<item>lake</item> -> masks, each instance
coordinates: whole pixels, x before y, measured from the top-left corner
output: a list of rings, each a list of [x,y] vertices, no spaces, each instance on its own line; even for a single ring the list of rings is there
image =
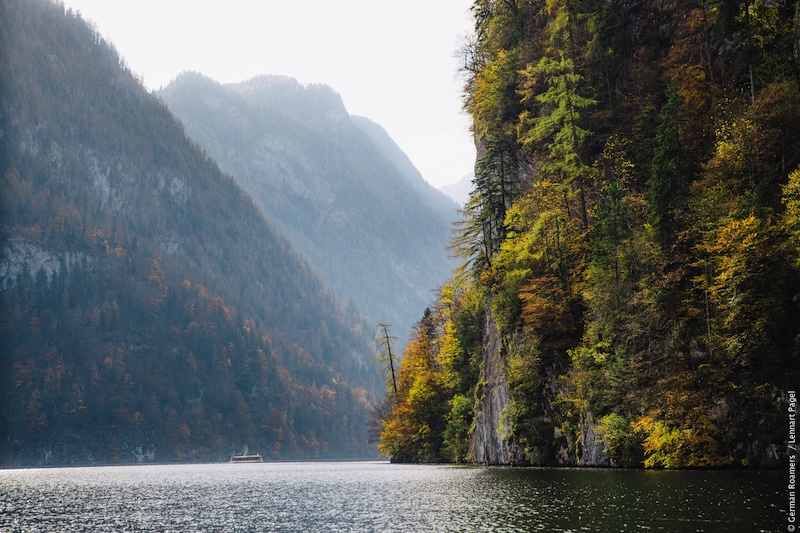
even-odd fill
[[[602,531],[728,532],[787,531],[785,472],[739,471],[665,471],[538,469],[400,465],[381,462],[162,465],[0,470],[0,531],[224,531],[403,532],[416,531],[557,532]]]

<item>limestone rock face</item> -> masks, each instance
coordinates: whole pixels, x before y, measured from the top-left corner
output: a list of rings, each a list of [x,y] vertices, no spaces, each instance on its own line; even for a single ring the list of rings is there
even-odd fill
[[[586,413],[580,425],[581,445],[581,452],[579,457],[577,457],[577,464],[580,466],[610,466],[610,459],[607,453],[605,452],[603,443],[599,435],[591,413]]]
[[[519,448],[510,442],[506,435],[501,434],[503,410],[509,404],[510,394],[503,358],[505,352],[497,325],[491,314],[491,307],[487,305],[487,314],[484,326],[483,363],[481,367],[482,398],[476,410],[475,421],[475,430],[470,439],[469,453],[475,463],[496,465],[514,463],[514,458],[521,455]]]
[[[481,386],[475,417],[475,429],[470,439],[469,452],[473,462],[478,464],[501,465],[531,464],[536,465],[599,467],[611,465],[592,413],[582,413],[577,435],[564,433],[554,419],[553,403],[562,388],[562,380],[556,368],[547,368],[542,383],[540,413],[536,422],[539,428],[545,430],[543,437],[537,442],[522,446],[511,434],[509,423],[505,418],[511,395],[506,368],[506,360],[512,354],[504,343],[500,332],[491,312],[491,305],[487,304],[483,335],[483,358],[480,377]],[[522,342],[512,342],[511,345],[521,346]],[[551,439],[546,438],[548,433],[552,435]]]

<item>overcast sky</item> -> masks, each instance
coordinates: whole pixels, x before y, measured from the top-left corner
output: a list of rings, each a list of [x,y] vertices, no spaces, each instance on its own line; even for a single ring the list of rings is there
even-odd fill
[[[182,71],[193,70],[221,82],[240,82],[260,74],[288,75],[303,83],[324,83],[340,93],[349,113],[369,118],[384,127],[430,183],[439,186],[458,181],[472,170],[475,155],[467,117],[461,109],[461,83],[456,52],[472,27],[469,9],[473,0],[223,0],[65,0],[66,7],[80,12],[84,18],[94,22],[100,34],[112,42],[133,72],[152,90],[166,85]]]

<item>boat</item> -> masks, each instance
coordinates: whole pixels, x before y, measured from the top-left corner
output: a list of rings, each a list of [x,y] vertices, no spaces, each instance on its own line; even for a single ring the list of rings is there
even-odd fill
[[[259,454],[244,454],[240,455],[232,455],[230,462],[233,463],[259,463],[263,462],[262,456]]]

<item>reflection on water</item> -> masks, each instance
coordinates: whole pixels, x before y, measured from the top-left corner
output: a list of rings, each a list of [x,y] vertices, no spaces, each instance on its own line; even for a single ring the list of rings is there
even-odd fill
[[[671,472],[600,470],[529,469],[399,465],[376,462],[346,463],[289,463],[134,466],[0,471],[0,531],[400,531],[531,531],[568,532],[587,531],[744,532],[785,530],[784,477],[781,472]]]

